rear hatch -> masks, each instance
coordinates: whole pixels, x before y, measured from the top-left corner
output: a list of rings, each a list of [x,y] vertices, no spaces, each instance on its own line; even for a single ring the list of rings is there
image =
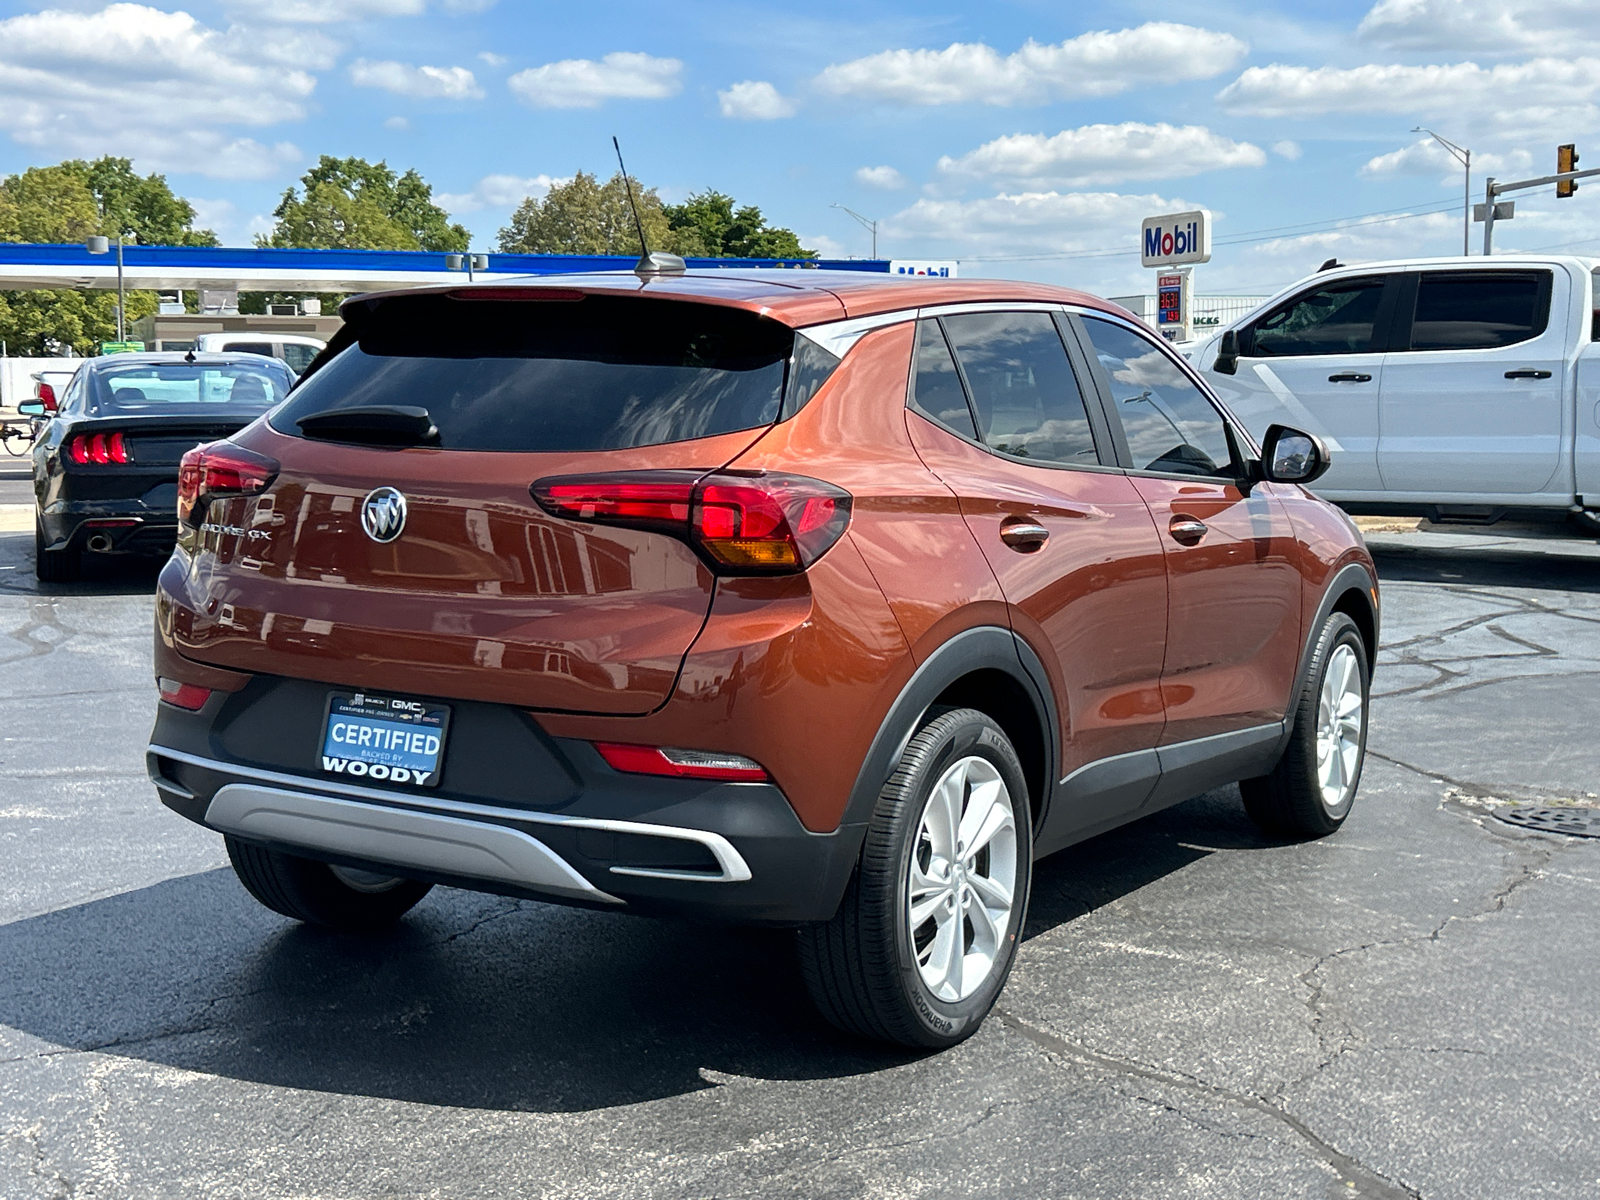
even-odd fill
[[[277,476],[261,494],[213,500],[191,540],[195,561],[172,630],[183,654],[215,665],[394,692],[470,699],[563,711],[640,715],[663,704],[710,608],[717,577],[686,542],[668,534],[565,520],[547,514],[529,494],[535,480],[576,473],[715,469],[734,458],[782,414],[794,334],[778,322],[742,310],[676,301],[550,292],[540,300],[499,292],[491,300],[434,294],[358,303],[344,348],[304,380],[269,420],[237,437],[236,444],[276,461]],[[361,432],[350,410],[395,410],[425,409],[434,437]],[[383,542],[362,523],[368,497],[383,488],[404,497],[403,531]],[[307,437],[298,421],[331,412],[336,424]]]

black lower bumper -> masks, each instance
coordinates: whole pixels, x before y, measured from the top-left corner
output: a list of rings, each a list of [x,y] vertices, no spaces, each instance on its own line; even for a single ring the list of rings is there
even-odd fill
[[[389,787],[325,775],[314,766],[327,687],[306,681],[258,679],[237,695],[214,694],[198,714],[161,704],[147,760],[162,801],[184,816],[235,837],[310,857],[473,889],[561,902],[744,923],[795,924],[831,918],[856,863],[865,828],[849,825],[826,835],[806,831],[781,791],[772,785],[655,778],[614,772],[588,743],[548,737],[525,713],[502,706],[452,701],[451,729],[437,789]]]
[[[75,504],[39,513],[46,549],[76,553],[168,557],[172,552],[179,532],[174,511],[153,512],[143,504]]]

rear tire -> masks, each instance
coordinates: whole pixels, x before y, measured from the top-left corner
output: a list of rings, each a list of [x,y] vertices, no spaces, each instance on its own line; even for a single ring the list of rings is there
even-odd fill
[[[1356,624],[1346,613],[1330,613],[1318,634],[1311,667],[1293,714],[1295,723],[1289,743],[1271,774],[1239,783],[1245,809],[1255,823],[1270,834],[1292,838],[1316,838],[1335,832],[1347,818],[1359,785],[1366,747],[1370,670],[1366,648]]]
[[[81,573],[81,557],[77,551],[47,549],[41,520],[36,515],[35,570],[36,578],[43,582],[70,582],[78,579]]]
[[[860,862],[834,919],[801,929],[798,946],[808,989],[820,1012],[837,1027],[863,1037],[918,1048],[946,1048],[975,1033],[1006,983],[1025,918],[1031,880],[1032,848],[1027,786],[1020,761],[1005,733],[986,714],[959,708],[929,718],[912,738],[880,795],[869,825]]]
[[[394,924],[431,891],[432,884],[335,866],[225,837],[227,851],[237,877],[254,898],[269,909],[298,921],[347,932],[373,932]]]

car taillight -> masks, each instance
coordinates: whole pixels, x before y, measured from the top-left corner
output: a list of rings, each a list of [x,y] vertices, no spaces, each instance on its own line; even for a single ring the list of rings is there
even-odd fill
[[[280,468],[276,461],[225,441],[219,441],[198,446],[186,453],[180,462],[177,504],[178,518],[192,525],[198,525],[210,500],[217,497],[254,495],[263,491],[273,482]]]
[[[94,464],[102,465],[125,464],[133,461],[132,451],[121,432],[76,435],[67,443],[67,452],[73,461],[81,465]]]
[[[58,403],[53,386],[47,383],[41,382],[38,385],[38,398],[41,402],[46,413],[54,413],[58,411]]]
[[[838,541],[849,525],[852,497],[844,490],[808,477],[766,472],[643,471],[596,475],[553,477],[536,481],[529,490],[543,509],[558,517],[658,531],[680,538],[699,550],[715,569],[724,574],[794,573],[810,566]]]
[[[595,746],[608,765],[620,772],[738,782],[764,782],[770,779],[768,772],[758,763],[742,756],[724,753],[638,745],[596,742]]]
[[[203,707],[211,694],[211,689],[165,677],[158,677],[159,696],[162,701],[190,711],[197,711]]]

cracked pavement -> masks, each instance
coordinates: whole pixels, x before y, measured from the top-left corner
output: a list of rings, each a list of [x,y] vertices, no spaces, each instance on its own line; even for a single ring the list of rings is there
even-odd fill
[[[1334,838],[1293,846],[1262,839],[1243,816],[1235,789],[1222,789],[1040,863],[1025,944],[998,1011],[976,1038],[943,1056],[896,1053],[838,1037],[810,1013],[785,934],[705,928],[436,889],[395,934],[360,942],[293,926],[250,902],[227,869],[220,840],[163,810],[143,776],[142,751],[155,700],[149,681],[150,577],[113,577],[39,593],[24,535],[0,538],[0,1197],[1008,1197],[1590,1197],[1600,1192],[1600,1050],[1592,1033],[1600,923],[1600,842],[1516,828],[1492,816],[1507,802],[1600,804],[1600,565],[1589,542],[1534,555],[1413,535],[1372,538],[1385,582],[1385,627],[1366,774],[1352,818]]]

